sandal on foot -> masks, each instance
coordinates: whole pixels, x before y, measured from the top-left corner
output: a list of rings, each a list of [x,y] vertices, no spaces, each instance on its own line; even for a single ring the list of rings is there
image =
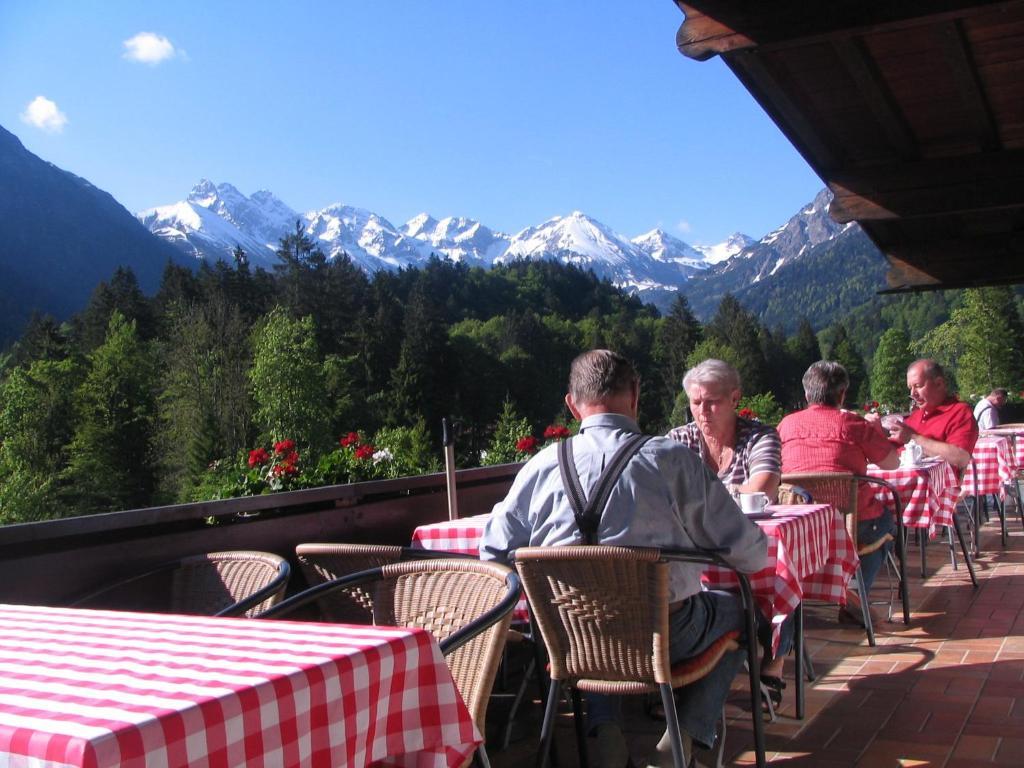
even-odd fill
[[[760,679],[763,691],[770,699],[774,707],[778,707],[781,703],[783,696],[782,691],[787,687],[785,681],[779,677],[762,675]]]

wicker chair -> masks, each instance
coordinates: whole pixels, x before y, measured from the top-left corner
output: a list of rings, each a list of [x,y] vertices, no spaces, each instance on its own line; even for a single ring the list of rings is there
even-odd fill
[[[709,672],[727,651],[737,648],[735,633],[725,636],[697,658],[672,668],[669,656],[669,591],[668,584],[669,560],[728,566],[715,553],[592,545],[520,548],[513,555],[535,618],[548,651],[551,679],[541,737],[541,765],[546,767],[550,755],[557,704],[564,684],[571,686],[581,764],[586,765],[587,751],[579,700],[579,691],[608,694],[643,694],[660,691],[672,744],[674,766],[687,765],[672,690],[696,681]],[[753,602],[747,578],[737,573],[746,610],[752,713],[758,767],[765,765],[759,670]]]
[[[503,565],[466,558],[433,558],[379,566],[317,585],[289,598],[261,614],[258,618],[279,618],[309,604],[351,589],[365,589],[372,594],[373,624],[427,629],[437,638],[455,682],[480,733],[484,735],[487,704],[501,658],[513,610],[519,599],[520,581],[515,572]],[[476,753],[483,764],[490,765],[482,744]]]
[[[164,564],[144,573],[106,586],[77,599],[70,605],[74,607],[222,616],[252,616],[271,607],[280,601],[285,591],[291,570],[286,560],[274,554],[252,551],[228,551],[195,555]]]
[[[330,543],[307,543],[296,546],[296,553],[301,572],[310,586],[332,581],[344,576],[400,561],[464,557],[460,554],[417,548],[385,545]],[[339,590],[317,601],[322,617],[326,620],[345,623],[372,624],[372,596],[367,590],[357,587],[346,590]]]
[[[857,482],[854,474],[842,472],[821,472],[817,473],[783,473],[782,483],[798,486],[807,490],[815,502],[830,504],[845,517],[847,530],[855,546],[857,546]],[[870,647],[874,647],[876,643],[868,604],[869,600],[860,565],[858,564],[855,577],[862,610],[862,619]]]

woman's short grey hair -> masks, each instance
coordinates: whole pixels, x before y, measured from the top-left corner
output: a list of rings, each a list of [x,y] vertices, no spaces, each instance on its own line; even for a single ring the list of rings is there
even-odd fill
[[[802,382],[807,403],[837,407],[841,404],[843,393],[849,388],[850,380],[847,371],[839,362],[822,360],[814,363],[808,368],[803,377]]]
[[[637,374],[632,364],[624,357],[610,350],[599,349],[586,352],[575,358],[571,365],[568,392],[577,403],[595,403],[600,402],[611,396],[629,391],[638,380]]]
[[[724,361],[716,359],[707,359],[687,371],[682,380],[683,391],[689,391],[690,387],[694,385],[708,386],[726,392],[730,392],[741,389],[741,381],[739,372],[731,365]]]

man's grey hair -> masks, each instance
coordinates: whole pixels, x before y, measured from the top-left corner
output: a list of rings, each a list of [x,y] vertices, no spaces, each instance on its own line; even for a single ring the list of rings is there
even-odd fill
[[[708,386],[727,392],[741,389],[741,381],[739,372],[733,366],[726,362],[718,359],[707,359],[687,371],[683,377],[682,384],[684,390],[688,391],[691,386],[696,385]]]
[[[632,364],[624,357],[612,351],[604,349],[596,349],[584,353],[575,358],[571,365],[568,391],[576,403],[598,403],[611,396],[630,391],[639,378]]]
[[[1008,390],[1005,388],[995,388],[990,392],[990,396],[998,396],[1004,398],[1008,396]]]
[[[946,381],[949,381],[945,371],[939,363],[932,359],[922,358],[915,361],[908,366],[908,372],[916,366],[920,366],[925,377],[929,380],[933,380],[937,378],[941,378]]]
[[[836,407],[840,406],[844,392],[849,388],[850,382],[849,376],[845,368],[839,362],[823,360],[814,363],[808,368],[802,379],[805,397],[808,404],[826,405]]]

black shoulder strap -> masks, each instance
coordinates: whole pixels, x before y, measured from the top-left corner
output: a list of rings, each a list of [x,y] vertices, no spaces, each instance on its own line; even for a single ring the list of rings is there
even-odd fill
[[[633,457],[652,436],[639,434],[632,436],[620,446],[602,472],[588,501],[581,484],[575,465],[571,438],[563,440],[559,445],[558,455],[561,478],[578,526],[582,532],[584,544],[596,544],[598,525],[611,492],[628,463]]]

